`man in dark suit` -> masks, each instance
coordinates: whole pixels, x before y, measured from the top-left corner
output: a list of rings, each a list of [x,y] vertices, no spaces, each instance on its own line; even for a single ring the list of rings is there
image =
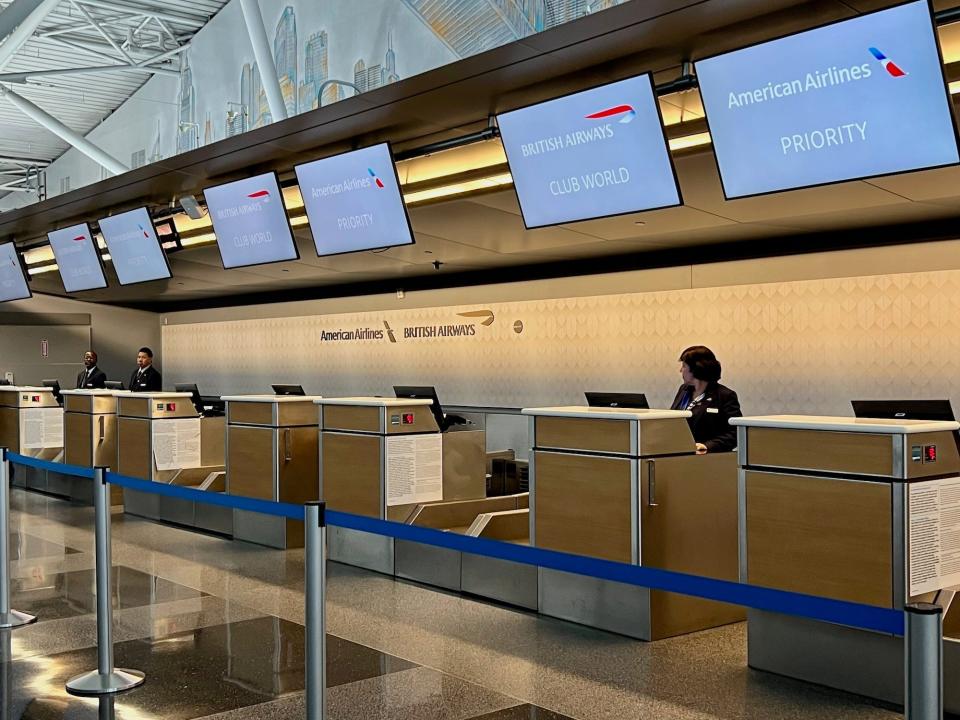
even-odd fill
[[[718,382],[721,376],[721,365],[712,351],[704,346],[692,346],[680,355],[682,384],[670,408],[691,411],[688,423],[695,440],[697,454],[729,451],[735,449],[737,442],[736,427],[729,425],[730,418],[743,416],[736,392]]]
[[[98,358],[97,353],[93,351],[87,351],[84,355],[83,361],[85,369],[77,375],[76,389],[104,389],[106,380],[106,374],[97,367]]]
[[[153,352],[149,347],[144,347],[139,350],[137,358],[138,369],[134,371],[130,379],[129,388],[132,392],[158,392],[162,390],[162,380],[161,375],[153,366]]]

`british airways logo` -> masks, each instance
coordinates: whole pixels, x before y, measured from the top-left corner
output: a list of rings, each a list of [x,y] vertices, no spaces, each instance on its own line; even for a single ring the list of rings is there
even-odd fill
[[[248,194],[248,198],[256,200],[260,200],[267,203],[270,199],[270,194],[268,190],[263,189],[258,191]]]
[[[622,124],[630,123],[636,116],[636,112],[632,106],[628,104],[622,104],[592,113],[585,116],[588,119],[608,119],[619,118],[617,121]]]
[[[903,77],[907,75],[907,73],[891,60],[884,55],[880,50],[874,47],[870,47],[869,51],[887,72],[891,77]]]
[[[84,235],[80,235],[73,238],[74,243],[75,242],[82,242],[86,240],[86,238]]]

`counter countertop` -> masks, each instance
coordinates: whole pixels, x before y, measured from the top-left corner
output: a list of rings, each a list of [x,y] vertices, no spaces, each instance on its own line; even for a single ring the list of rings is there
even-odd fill
[[[73,389],[71,390],[61,390],[61,395],[95,396],[113,396],[120,395],[127,396],[133,394],[128,391],[124,390],[94,389]]]
[[[246,402],[269,403],[308,402],[315,402],[323,396],[301,395],[285,395],[281,396],[273,395],[232,395],[230,396],[222,396],[220,399],[227,402]]]
[[[577,406],[563,406],[561,407],[523,408],[522,414],[527,415],[607,419],[648,420],[679,418],[686,418],[692,415],[690,411],[659,409],[644,409]]]
[[[432,400],[427,399],[362,397],[347,397],[343,398],[324,398],[313,401],[319,405],[347,405],[360,406],[391,407],[428,406],[432,405]]]
[[[125,398],[152,399],[185,398],[189,399],[192,398],[192,393],[170,392],[165,392],[159,391],[157,392],[126,392],[121,396]]]
[[[0,391],[13,392],[19,392],[23,391],[32,392],[53,392],[53,388],[42,386],[0,386]]]
[[[924,420],[859,418],[824,416],[784,415],[761,416],[732,418],[730,424],[736,426],[851,432],[890,434],[905,434],[944,431],[954,431],[960,429],[960,423],[953,421],[930,421]]]

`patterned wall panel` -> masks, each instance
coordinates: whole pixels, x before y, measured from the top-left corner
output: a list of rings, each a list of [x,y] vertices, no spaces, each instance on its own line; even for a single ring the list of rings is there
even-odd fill
[[[723,382],[738,391],[747,414],[786,412],[850,415],[850,398],[960,398],[960,270],[713,288],[377,312],[174,325],[163,328],[165,382],[198,381],[205,393],[268,392],[270,382],[300,382],[310,391],[327,395],[388,394],[393,383],[436,385],[445,403],[523,406],[582,402],[582,390],[644,391],[655,407],[670,402],[679,382],[677,356],[688,344],[703,343],[715,349],[724,366]],[[366,339],[331,339],[330,333],[367,330]],[[397,342],[391,342],[384,323],[392,330]],[[494,317],[473,315],[488,310]]]

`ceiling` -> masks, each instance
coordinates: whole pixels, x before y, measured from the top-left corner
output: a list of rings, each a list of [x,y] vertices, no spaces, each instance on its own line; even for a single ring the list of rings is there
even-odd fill
[[[681,207],[527,231],[512,188],[409,208],[417,242],[414,246],[317,259],[308,228],[296,228],[300,261],[223,271],[216,246],[187,248],[170,256],[174,278],[122,289],[110,274],[111,288],[76,295],[81,299],[158,310],[182,309],[555,276],[844,247],[956,237],[955,227],[960,217],[960,168],[948,168],[725,202],[711,149],[703,147],[673,153],[685,204]],[[144,204],[166,205],[172,196],[267,169],[287,172],[295,163],[388,138],[400,150],[477,129],[489,112],[511,108],[654,67],[659,82],[676,78],[682,57],[701,56],[890,4],[878,1],[790,0],[638,0],[424,75],[147,167],[0,217],[0,234],[29,239],[51,228]],[[670,137],[704,130],[696,91],[665,96],[662,103]],[[33,291],[64,295],[57,272],[34,276]],[[948,63],[960,57],[960,42],[943,42]],[[960,40],[952,25],[943,37]]]

